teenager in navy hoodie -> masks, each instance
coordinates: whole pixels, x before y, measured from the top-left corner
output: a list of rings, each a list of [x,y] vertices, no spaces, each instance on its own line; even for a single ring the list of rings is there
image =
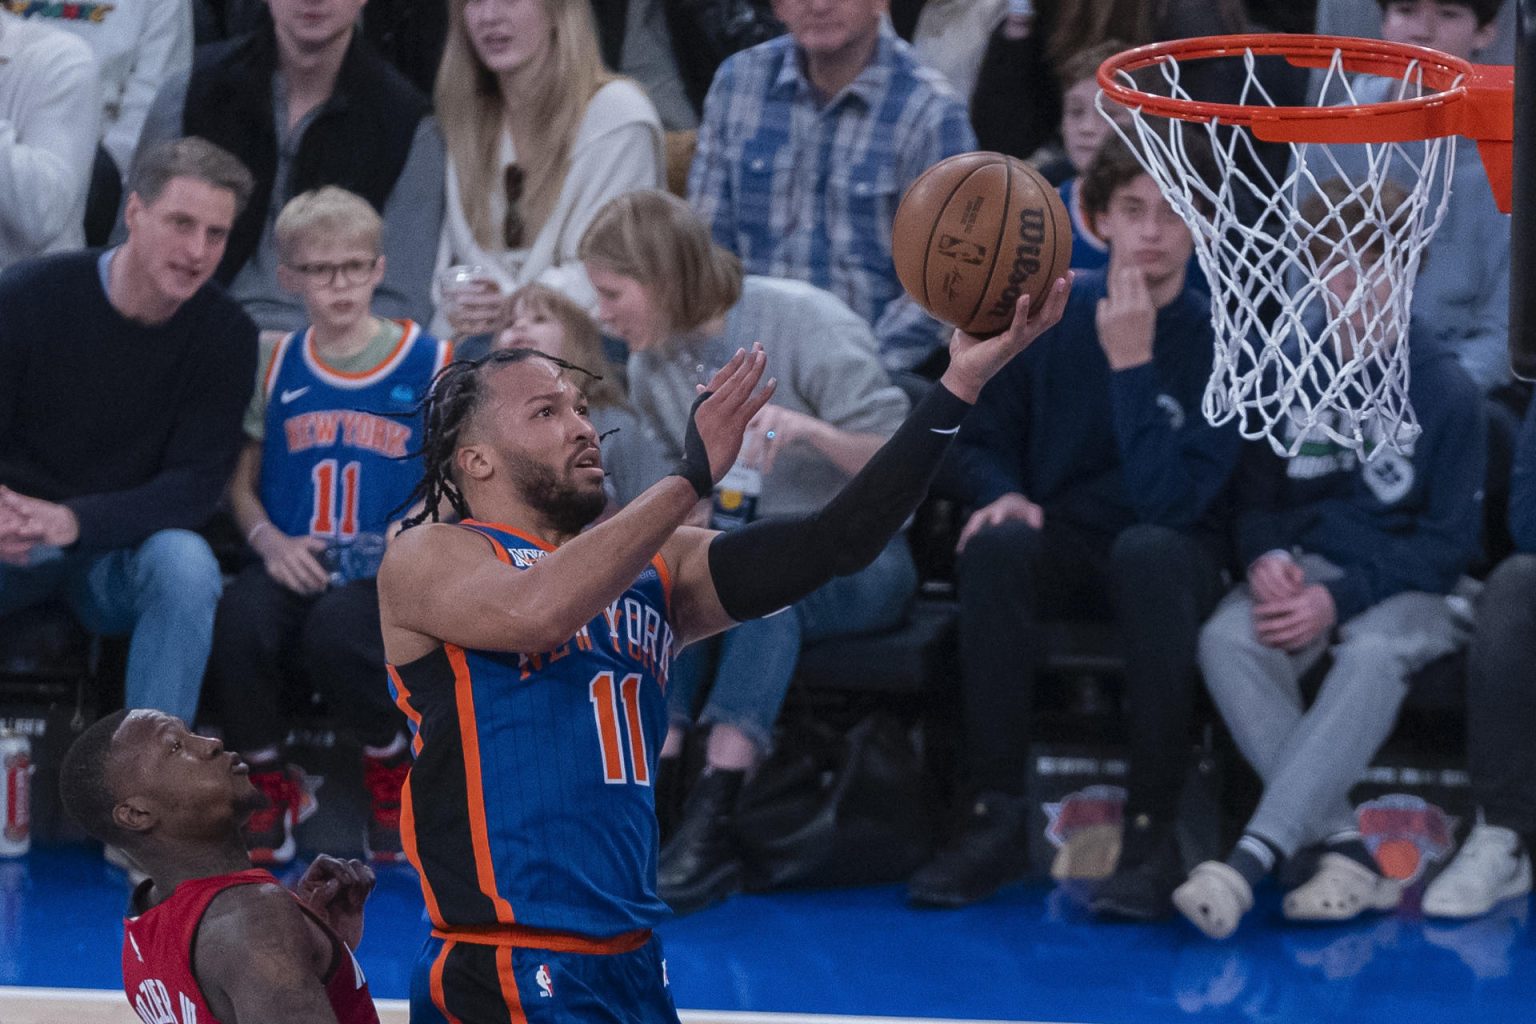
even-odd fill
[[[1195,650],[1199,626],[1223,592],[1217,530],[1201,529],[1236,460],[1239,443],[1235,430],[1207,425],[1199,408],[1212,363],[1210,298],[1187,283],[1192,236],[1123,142],[1113,138],[1100,151],[1082,182],[1085,207],[1112,250],[1107,269],[1079,272],[1060,323],[1012,362],[986,387],[958,437],[950,489],[977,509],[959,536],[958,574],[966,812],[954,836],[909,882],[908,897],[917,906],[961,906],[987,897],[1027,868],[1025,786],[1035,662],[1041,648],[1037,624],[1042,620],[1092,617],[1117,621],[1127,649],[1133,744],[1125,865],[1175,857],[1169,823],[1183,777],[1189,709],[1196,686]],[[1113,862],[1112,841],[1095,860]],[[1164,907],[1177,876],[1161,892]]]
[[[1302,848],[1322,848],[1315,874],[1286,897],[1282,909],[1290,920],[1341,920],[1397,906],[1403,885],[1383,876],[1360,837],[1347,795],[1394,725],[1411,673],[1460,646],[1465,634],[1444,598],[1479,552],[1485,423],[1479,391],[1456,362],[1454,352],[1416,324],[1409,324],[1410,399],[1422,430],[1405,455],[1376,442],[1368,460],[1320,433],[1305,440],[1297,456],[1283,460],[1264,441],[1248,446],[1234,487],[1239,552],[1247,580],[1227,596],[1200,634],[1200,663],[1207,686],[1242,752],[1264,781],[1263,799],[1228,860],[1200,863],[1173,896],[1179,910],[1211,938],[1226,938],[1252,905],[1252,885]],[[1369,244],[1368,205],[1392,218],[1405,195],[1389,181],[1376,196],[1355,196],[1335,179],[1302,207],[1309,223],[1330,222],[1313,243],[1318,261],[1349,231],[1364,254],[1365,281],[1350,267],[1325,268],[1327,286],[1340,312],[1353,308],[1340,339],[1346,348],[1367,329],[1366,308],[1379,307],[1392,282],[1374,271],[1382,256],[1382,243]],[[1313,703],[1304,706],[1300,678],[1328,651],[1333,662]]]

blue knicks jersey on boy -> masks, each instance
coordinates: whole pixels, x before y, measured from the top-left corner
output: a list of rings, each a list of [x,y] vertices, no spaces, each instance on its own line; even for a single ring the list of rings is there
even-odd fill
[[[442,932],[518,925],[604,939],[651,927],[670,913],[655,891],[658,836],[651,785],[667,724],[665,689],[674,638],[667,617],[671,576],[658,556],[624,593],[554,652],[490,653],[446,645],[410,664],[389,667],[396,701],[413,726],[415,761],[403,791],[401,827],[404,849],[420,876],[429,917]],[[469,521],[462,525],[485,535],[498,559],[520,571],[532,570],[550,549],[506,526]]]
[[[411,321],[399,321],[403,334],[395,349],[371,371],[349,375],[326,365],[315,349],[311,331],[294,332],[279,342],[262,385],[266,404],[260,491],[261,503],[276,527],[288,536],[316,535],[346,543],[361,533],[383,534],[392,513],[403,503],[422,476],[421,459],[409,457],[418,445],[418,416],[413,414],[437,373],[450,359],[451,345],[425,334]]]

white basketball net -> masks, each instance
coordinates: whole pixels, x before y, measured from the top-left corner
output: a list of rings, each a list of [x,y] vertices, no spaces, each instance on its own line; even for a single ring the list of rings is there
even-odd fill
[[[1291,164],[1279,179],[1266,170],[1247,127],[1162,120],[1132,109],[1128,127],[1104,109],[1118,105],[1100,93],[1099,109],[1131,148],[1193,233],[1197,256],[1212,289],[1212,322],[1217,336],[1213,372],[1202,407],[1213,426],[1236,419],[1244,438],[1267,437],[1278,453],[1295,456],[1305,442],[1328,439],[1369,456],[1384,446],[1407,453],[1420,430],[1408,399],[1409,376],[1407,334],[1414,283],[1425,247],[1444,216],[1455,146],[1454,137],[1376,144],[1290,143]],[[1181,84],[1179,60],[1170,57],[1124,81],[1145,92],[1196,101]],[[1362,103],[1336,52],[1319,97],[1320,107]],[[1303,217],[1303,205],[1332,179],[1341,179],[1348,195],[1327,200],[1328,215],[1315,227]],[[1242,58],[1247,77],[1240,104],[1277,106],[1256,74],[1252,50]],[[1379,100],[1415,98],[1426,91],[1416,65]],[[1204,181],[1189,158],[1191,144],[1207,147],[1219,172],[1215,182]],[[1389,177],[1407,191],[1407,199],[1390,215],[1381,199],[1380,184]],[[1258,223],[1246,222],[1238,211],[1258,204],[1271,211]],[[1339,219],[1340,210],[1364,211],[1363,222],[1351,228]]]

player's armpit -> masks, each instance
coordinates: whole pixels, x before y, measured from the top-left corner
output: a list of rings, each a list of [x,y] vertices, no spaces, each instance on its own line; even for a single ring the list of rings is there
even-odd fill
[[[488,537],[463,527],[433,524],[404,531],[389,546],[377,577],[385,654],[390,663],[406,665],[445,642],[476,649],[545,651],[565,638],[549,640],[540,614],[537,596],[522,572],[502,563],[495,555],[494,544]]]
[[[328,937],[306,916],[291,894],[275,885],[247,885],[228,889],[214,899],[198,928],[194,942],[194,973],[212,1012],[218,1019],[246,1024],[250,1022],[282,1021],[286,1024],[338,1024],[324,985],[332,966],[334,949]]]
[[[670,621],[678,640],[679,648],[721,632],[737,624],[722,606],[709,568],[708,548],[719,531],[689,526],[679,528],[663,548],[661,554],[673,577],[670,606]]]

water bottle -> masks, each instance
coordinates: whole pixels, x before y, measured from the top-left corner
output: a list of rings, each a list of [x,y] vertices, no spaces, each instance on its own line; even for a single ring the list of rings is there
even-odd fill
[[[30,848],[31,808],[31,780],[35,769],[30,760],[30,742],[26,736],[9,729],[0,729],[0,794],[0,857],[17,857],[26,854]]]
[[[762,475],[759,470],[738,460],[714,489],[712,506],[711,525],[716,530],[731,530],[751,522],[755,517],[762,484]]]

